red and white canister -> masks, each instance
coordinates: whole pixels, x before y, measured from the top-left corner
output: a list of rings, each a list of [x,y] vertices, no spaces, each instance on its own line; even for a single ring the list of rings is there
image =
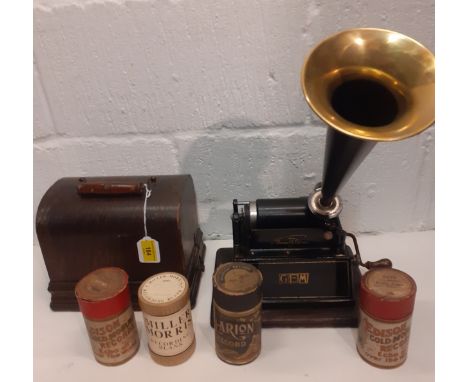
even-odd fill
[[[407,358],[412,315],[414,307],[416,291],[416,284],[412,277],[402,271],[390,268],[376,268],[367,272],[361,279],[360,292],[360,314],[357,345],[357,349],[362,358],[371,365],[382,368],[392,368],[397,367],[404,363]]]
[[[84,276],[76,285],[75,294],[85,322],[95,359],[100,363],[106,365],[118,365],[127,361],[139,350],[139,338],[130,296],[127,273],[122,269],[115,267],[107,267],[98,269]]]

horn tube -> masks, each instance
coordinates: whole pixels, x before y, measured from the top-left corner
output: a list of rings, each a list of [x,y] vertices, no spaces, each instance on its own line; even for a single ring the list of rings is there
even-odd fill
[[[307,102],[312,109],[328,126],[322,184],[309,198],[309,207],[314,213],[329,217],[336,217],[341,212],[341,203],[337,193],[346,182],[378,141],[394,141],[408,138],[422,132],[434,122],[435,62],[433,54],[418,42],[400,33],[382,29],[360,28],[341,32],[324,40],[313,49],[305,60],[302,71],[301,84]]]

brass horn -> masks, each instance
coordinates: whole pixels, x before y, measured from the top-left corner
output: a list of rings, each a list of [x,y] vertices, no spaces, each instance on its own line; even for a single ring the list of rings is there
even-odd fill
[[[302,89],[308,104],[321,119],[328,124],[327,139],[322,183],[309,198],[309,207],[314,213],[329,217],[336,217],[341,210],[341,203],[337,193],[342,186],[378,141],[396,141],[413,136],[423,131],[434,122],[435,62],[433,54],[418,42],[402,34],[388,30],[363,28],[343,31],[324,40],[310,52],[304,63],[301,78]]]

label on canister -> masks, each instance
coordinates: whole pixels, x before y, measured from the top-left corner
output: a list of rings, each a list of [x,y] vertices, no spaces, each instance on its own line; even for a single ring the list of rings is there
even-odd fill
[[[229,262],[221,265],[217,268],[213,276],[213,317],[215,333],[215,347],[218,357],[227,363],[239,365],[248,363],[257,358],[261,350],[261,309],[262,293],[261,289],[263,278],[261,272],[253,265],[241,262]]]
[[[357,348],[359,353],[365,360],[374,365],[379,367],[388,368],[396,367],[405,362],[407,356],[410,332],[411,324],[411,318],[405,319],[398,322],[387,322],[375,319],[370,316],[361,310],[361,315],[358,332]]]
[[[260,306],[241,316],[238,314],[234,317],[214,304],[214,322],[216,351],[219,357],[226,362],[234,364],[242,364],[250,362],[258,356],[261,348],[261,311]]]
[[[166,304],[177,299],[181,298],[186,291],[187,287],[188,287],[184,277],[176,273],[170,272],[165,272],[153,276],[144,281],[141,286],[141,296],[145,302],[153,304]]]
[[[191,314],[190,301],[183,308],[174,314],[159,317],[143,313],[146,331],[148,335],[148,341],[150,350],[156,354],[163,356],[173,356],[181,353],[188,349],[193,342],[195,338]]]
[[[119,364],[126,360],[138,350],[139,344],[139,340],[133,310],[130,305],[126,310],[119,315],[109,320],[96,321],[84,318],[91,344],[96,360],[104,364]]]

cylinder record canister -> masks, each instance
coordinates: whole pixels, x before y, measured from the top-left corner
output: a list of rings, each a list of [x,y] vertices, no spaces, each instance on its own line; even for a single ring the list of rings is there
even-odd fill
[[[131,303],[128,285],[128,275],[124,270],[115,267],[99,268],[79,280],[75,288],[75,294],[81,311],[83,315],[95,358],[99,362],[106,365],[118,365],[130,359],[137,351],[139,347],[139,339],[134,314]]]
[[[363,359],[374,366],[385,368],[394,368],[404,363],[407,358],[411,324],[411,319],[415,301],[416,285],[414,281],[407,273],[391,268],[376,268],[367,272],[361,279],[360,292],[360,316],[358,333],[357,350]]]
[[[196,345],[189,298],[189,285],[187,280],[183,275],[173,272],[163,272],[146,279],[141,285],[138,292],[139,305],[143,313],[146,331],[148,336],[148,343],[150,354],[154,361],[165,366],[177,365],[185,361],[193,354]]]
[[[218,357],[227,363],[240,365],[251,362],[260,355],[261,345],[261,314],[262,294],[261,290],[262,280],[261,272],[252,265],[240,262],[233,262],[220,265],[213,276],[213,312],[215,335],[215,346]]]

